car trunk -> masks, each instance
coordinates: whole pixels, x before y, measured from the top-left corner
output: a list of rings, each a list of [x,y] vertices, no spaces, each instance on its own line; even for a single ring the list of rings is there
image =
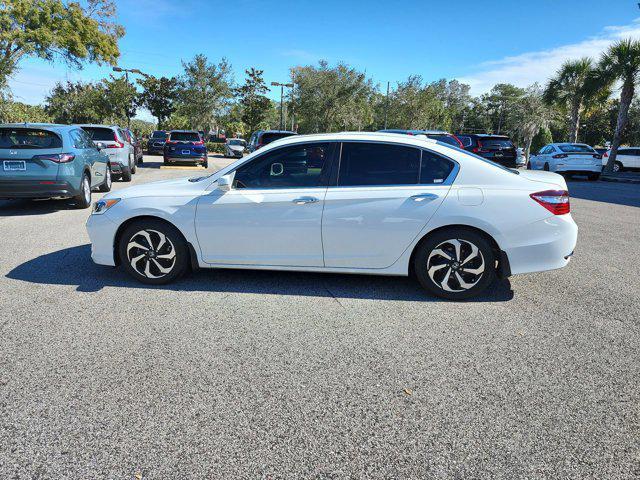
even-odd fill
[[[0,179],[5,180],[37,180],[54,181],[57,177],[59,166],[56,162],[35,157],[39,155],[63,153],[61,147],[56,149],[0,149]]]

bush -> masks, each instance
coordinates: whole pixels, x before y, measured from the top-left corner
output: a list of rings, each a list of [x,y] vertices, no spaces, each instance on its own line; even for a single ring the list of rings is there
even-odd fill
[[[212,153],[223,154],[225,149],[224,148],[225,143],[220,143],[208,142],[207,141],[206,146],[208,153]]]

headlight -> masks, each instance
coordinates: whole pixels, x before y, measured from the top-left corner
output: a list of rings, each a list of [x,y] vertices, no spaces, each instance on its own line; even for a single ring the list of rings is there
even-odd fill
[[[112,198],[108,199],[102,199],[94,203],[92,214],[98,215],[99,214],[103,214],[109,209],[121,200],[118,198]]]

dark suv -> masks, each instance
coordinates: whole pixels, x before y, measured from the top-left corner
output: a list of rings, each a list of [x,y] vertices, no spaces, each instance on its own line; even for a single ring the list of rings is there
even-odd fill
[[[464,149],[490,160],[510,168],[517,168],[517,149],[508,136],[501,135],[481,134],[456,134],[462,143]]]
[[[188,163],[201,164],[204,168],[208,168],[208,158],[206,146],[198,131],[176,130],[172,130],[169,134],[164,144],[163,157],[165,165],[176,163]]]
[[[165,131],[153,131],[147,142],[147,154],[151,155],[156,154],[162,154],[164,150],[164,144],[169,133]]]
[[[247,146],[247,151],[250,153],[258,149],[267,144],[279,139],[294,135],[297,135],[297,133],[292,131],[276,130],[259,130],[254,132],[251,137]]]

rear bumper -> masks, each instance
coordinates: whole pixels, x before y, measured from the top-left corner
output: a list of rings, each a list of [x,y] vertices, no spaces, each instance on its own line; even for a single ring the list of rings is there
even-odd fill
[[[175,162],[177,163],[182,162],[186,163],[203,162],[207,160],[207,155],[205,154],[195,156],[164,156],[164,162]]]
[[[586,165],[576,165],[568,164],[566,165],[557,165],[555,172],[572,173],[600,173],[602,170],[602,164]]]
[[[58,197],[67,198],[75,196],[79,194],[79,188],[74,187],[72,184],[66,181],[32,180],[11,180],[9,181],[0,181],[0,198],[6,199],[15,198],[49,198]]]

